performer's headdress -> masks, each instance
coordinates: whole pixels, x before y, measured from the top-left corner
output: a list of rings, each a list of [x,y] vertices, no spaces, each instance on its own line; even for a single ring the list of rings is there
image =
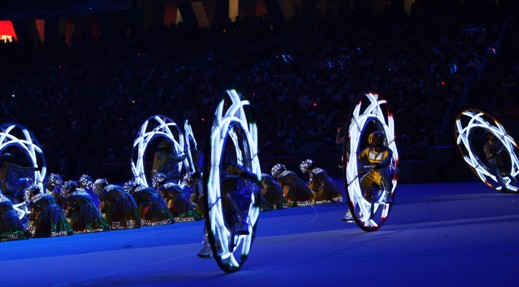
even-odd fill
[[[282,172],[286,170],[286,166],[282,164],[278,163],[279,164],[275,164],[271,169],[271,173],[274,178],[277,178]]]
[[[310,159],[305,159],[307,160],[302,161],[300,165],[300,169],[302,173],[305,173],[309,171],[314,165],[314,161]]]
[[[98,194],[102,193],[105,187],[109,185],[108,181],[106,179],[102,178],[95,180],[94,184],[93,182],[93,187],[94,193]]]
[[[80,185],[85,188],[92,188],[93,184],[92,179],[89,175],[84,174],[80,176],[79,181]]]
[[[62,189],[64,195],[67,196],[71,195],[77,188],[77,185],[75,181],[69,180],[64,183]]]

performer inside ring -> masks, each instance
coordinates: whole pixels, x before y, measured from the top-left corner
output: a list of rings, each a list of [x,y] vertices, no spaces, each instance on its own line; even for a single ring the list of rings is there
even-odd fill
[[[378,130],[369,134],[368,139],[368,147],[365,148],[358,157],[360,168],[359,166],[360,173],[365,173],[361,178],[361,188],[364,192],[365,196],[370,199],[374,196],[373,191],[379,189],[385,192],[386,200],[387,203],[391,199],[390,195],[392,187],[392,179],[394,172],[391,167],[392,151],[384,145],[384,135],[382,131]]]

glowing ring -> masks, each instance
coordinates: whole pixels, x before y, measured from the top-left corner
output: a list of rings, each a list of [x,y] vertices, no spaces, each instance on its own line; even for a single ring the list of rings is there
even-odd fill
[[[0,152],[9,147],[16,147],[22,150],[27,157],[31,162],[31,166],[35,169],[33,173],[33,184],[39,186],[41,191],[43,188],[43,182],[46,176],[47,168],[45,158],[42,150],[37,140],[29,130],[22,125],[14,124],[5,124],[0,127]],[[20,203],[13,203],[13,206],[19,217],[21,219],[30,213],[28,207],[28,203],[24,201]]]
[[[255,123],[248,123],[244,107],[250,103],[241,99],[240,95],[234,90],[228,90],[227,93],[232,103],[224,113],[224,98],[219,104],[216,110],[211,133],[211,146],[208,161],[206,159],[204,176],[207,202],[206,207],[206,226],[213,251],[214,257],[220,267],[226,272],[233,272],[239,269],[247,259],[254,236],[259,213],[259,206],[254,206],[254,192],[252,196],[252,202],[249,207],[249,235],[233,235],[231,230],[226,226],[224,215],[225,211],[221,201],[220,170],[223,161],[222,156],[227,138],[232,141],[236,150],[236,162],[257,176],[258,183],[260,182],[261,172],[257,151],[257,128]],[[240,140],[244,141],[248,149],[240,150],[238,146]],[[241,138],[232,130],[237,127],[245,138]],[[229,248],[229,242],[234,242],[236,249]]]
[[[149,143],[154,139],[158,137],[165,137],[171,142],[176,153],[184,153],[184,137],[182,132],[178,126],[173,120],[166,116],[160,115],[155,115],[148,118],[141,126],[133,143],[131,169],[135,179],[138,183],[147,186],[151,186],[151,179],[147,179],[144,163],[145,152]],[[178,165],[180,171],[184,162],[179,162]]]
[[[184,122],[184,135],[185,149],[187,156],[185,160],[184,161],[184,166],[186,167],[186,171],[189,172],[195,172],[196,170],[196,166],[193,160],[192,152],[192,148],[196,150],[197,148],[197,143],[192,129],[190,125],[186,119]]]
[[[472,133],[476,129],[482,129],[493,134],[503,145],[510,158],[511,168],[509,174],[516,178],[519,173],[519,161],[515,151],[518,147],[515,141],[508,133],[504,126],[491,116],[482,111],[475,109],[468,109],[463,111],[457,116],[455,124],[456,140],[457,145],[462,157],[476,175],[487,185],[498,191],[502,191],[502,187],[494,174],[472,149],[470,137]],[[517,183],[513,183],[512,179],[507,176],[504,177],[506,190],[516,192],[518,191],[519,187]]]
[[[397,179],[398,151],[395,143],[394,122],[393,117],[387,108],[385,100],[379,98],[377,94],[369,93],[364,95],[355,107],[352,116],[349,127],[349,142],[345,142],[345,150],[352,151],[348,154],[344,153],[344,158],[348,160],[344,172],[346,191],[349,201],[349,208],[357,225],[365,231],[374,231],[379,229],[386,220],[389,214],[395,194],[395,190],[397,185]],[[390,167],[395,171],[392,180],[392,186],[388,202],[382,195],[373,202],[365,198],[361,189],[361,181],[359,177],[358,165],[357,160],[363,134],[365,129],[370,123],[374,123],[385,134],[385,144],[392,152],[392,160]]]

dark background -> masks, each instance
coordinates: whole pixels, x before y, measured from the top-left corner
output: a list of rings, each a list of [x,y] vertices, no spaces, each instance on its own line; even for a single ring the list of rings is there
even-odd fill
[[[0,17],[12,21],[18,37],[16,42],[0,44],[0,60],[3,64],[0,77],[1,123],[15,123],[28,127],[44,150],[49,172],[60,173],[67,179],[74,179],[83,173],[122,182],[132,177],[130,166],[133,141],[140,126],[149,115],[164,114],[179,123],[189,119],[200,146],[207,144],[208,132],[217,102],[227,88],[235,88],[251,101],[259,131],[260,159],[264,173],[278,161],[298,173],[300,161],[310,158],[336,178],[342,176],[337,164],[343,147],[335,142],[337,127],[344,127],[358,98],[367,92],[375,92],[387,100],[395,119],[402,182],[464,181],[473,177],[459,155],[454,139],[454,119],[464,108],[473,107],[482,109],[503,122],[513,136],[517,134],[517,93],[519,78],[517,39],[517,1],[460,1],[415,1],[407,11],[403,1],[297,1],[291,15],[282,14],[283,3],[274,0],[240,1],[238,18],[228,19],[229,1],[2,1]],[[199,21],[200,6],[206,12],[208,25]],[[167,12],[172,9],[183,18],[174,22]],[[38,33],[39,23],[45,22],[43,30]]]

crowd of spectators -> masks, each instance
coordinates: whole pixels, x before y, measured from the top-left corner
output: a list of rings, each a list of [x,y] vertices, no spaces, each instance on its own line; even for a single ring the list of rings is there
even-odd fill
[[[101,162],[130,160],[133,141],[140,126],[149,117],[156,114],[167,115],[179,123],[188,119],[201,142],[212,122],[215,106],[226,88],[234,87],[251,101],[258,125],[261,156],[265,157],[290,154],[306,142],[334,142],[337,127],[344,125],[356,100],[368,91],[375,92],[388,101],[395,118],[397,138],[402,159],[419,159],[424,157],[427,147],[434,145],[438,130],[450,106],[461,93],[468,75],[477,71],[486,49],[494,42],[500,28],[500,18],[477,21],[458,12],[432,16],[417,7],[411,15],[361,17],[346,9],[318,17],[310,24],[302,19],[293,18],[283,29],[273,29],[269,17],[248,18],[197,31],[188,30],[181,24],[148,30],[123,39],[78,39],[68,46],[63,43],[46,44],[36,47],[12,43],[0,45],[1,68],[0,73],[0,123],[18,123],[30,129],[43,148],[51,171],[70,177],[84,173],[96,175],[95,165]]]
[[[496,68],[491,71],[495,76],[492,77],[492,81],[485,81],[484,90],[487,94],[493,96],[493,102],[497,106],[512,108],[515,106],[519,105],[519,99],[517,95],[519,92],[519,25],[516,23],[510,22],[507,32],[504,36],[503,46],[499,52],[504,52],[506,56],[497,58],[496,64]]]

